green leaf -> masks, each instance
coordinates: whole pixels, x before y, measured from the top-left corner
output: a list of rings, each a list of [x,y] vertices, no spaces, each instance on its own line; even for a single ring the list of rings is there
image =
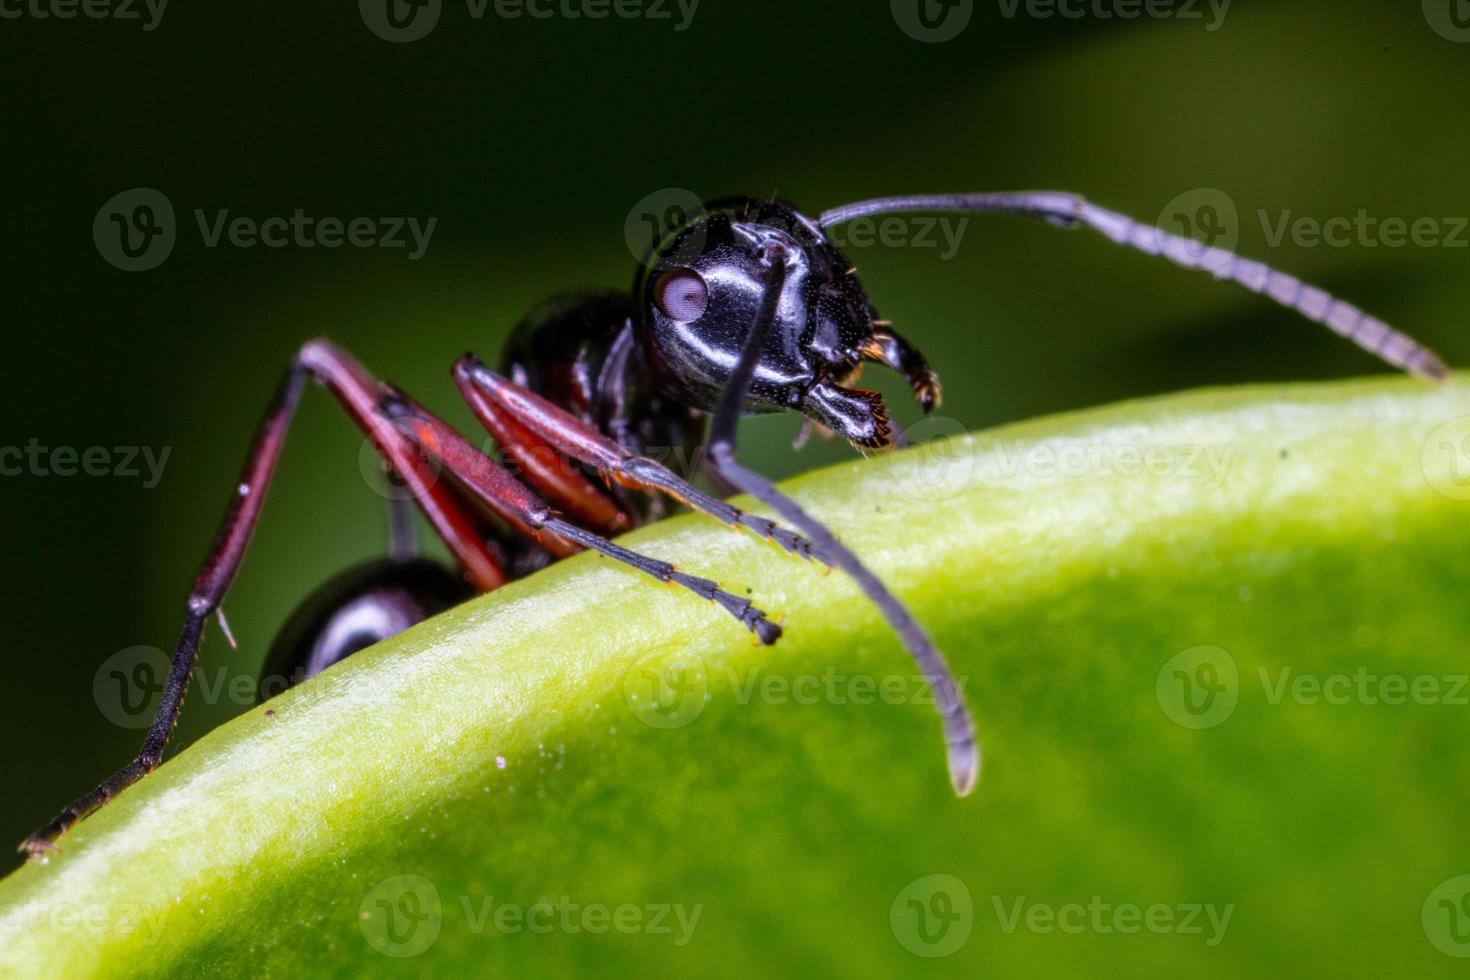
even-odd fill
[[[950,792],[937,722],[903,652],[850,582],[700,518],[684,516],[628,536],[627,543],[751,593],[788,625],[779,645],[763,649],[721,612],[594,556],[580,556],[432,620],[211,733],[77,828],[54,856],[0,882],[0,974],[555,975],[895,975],[921,969],[964,975],[1433,975],[1461,969],[1470,947],[1470,737],[1465,637],[1470,636],[1470,388],[1397,380],[1200,392],[1047,419],[827,469],[788,484],[891,583],[946,649],[977,717],[987,756],[977,792],[962,801]]]

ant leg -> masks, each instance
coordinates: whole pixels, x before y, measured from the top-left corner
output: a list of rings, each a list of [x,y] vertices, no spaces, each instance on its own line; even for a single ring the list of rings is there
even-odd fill
[[[372,438],[393,472],[400,474],[422,509],[449,545],[471,583],[484,592],[506,581],[503,572],[479,535],[475,518],[448,486],[437,482],[433,471],[411,443],[372,414],[379,386],[348,354],[322,340],[307,343],[293,359],[259,427],[221,525],[186,602],[186,614],[157,713],[134,760],[74,802],[49,823],[29,836],[19,847],[33,858],[46,852],[72,826],[159,765],[180,711],[198,653],[206,619],[216,612],[237,571],[257,521],[291,421],[308,377],[324,384]]]
[[[480,592],[490,591],[508,581],[498,559],[484,540],[484,527],[467,500],[457,494],[451,483],[439,480],[433,463],[422,455],[413,444],[380,418],[375,408],[383,385],[347,352],[320,338],[304,345],[296,360],[311,377],[326,387],[346,410],[357,426],[371,439],[388,466],[391,478],[401,481],[438,536],[446,543],[468,581]]]
[[[781,630],[748,600],[723,591],[714,581],[687,575],[670,564],[638,554],[555,516],[547,503],[487,455],[478,450],[450,426],[397,391],[388,390],[380,400],[380,410],[405,434],[446,467],[461,483],[510,524],[523,529],[539,539],[541,531],[570,546],[593,549],[662,581],[675,583],[708,600],[715,601],[769,646],[780,636]]]
[[[806,539],[762,517],[750,514],[699,490],[656,461],[636,454],[590,427],[564,409],[487,368],[479,359],[470,353],[457,361],[452,374],[474,415],[500,440],[499,432],[512,423],[534,434],[548,445],[628,487],[661,492],[732,527],[743,527],[799,556],[827,561]]]
[[[417,536],[413,521],[413,512],[408,500],[391,494],[387,502],[388,518],[388,553],[390,558],[396,561],[407,561],[419,556],[419,550]],[[406,483],[390,468],[386,468],[385,477],[391,491],[397,491],[404,487]]]
[[[933,688],[945,735],[949,773],[956,793],[962,797],[972,791],[980,769],[980,752],[969,711],[961,697],[945,658],[908,610],[866,566],[824,526],[762,476],[739,463],[736,453],[736,432],[741,409],[759,357],[766,343],[786,279],[785,255],[777,251],[769,256],[770,265],[762,300],[735,367],[715,411],[710,428],[710,461],[729,481],[767,505],[807,535],[819,551],[858,583],[901,639]]]
[[[608,494],[566,463],[555,446],[522,419],[500,409],[470,384],[464,366],[474,355],[467,355],[456,362],[453,373],[456,382],[475,416],[493,437],[508,459],[516,465],[526,482],[546,496],[550,502],[588,526],[610,534],[628,530],[632,520]],[[573,415],[557,408],[574,424],[586,428]],[[611,440],[603,439],[607,444],[624,452]]]

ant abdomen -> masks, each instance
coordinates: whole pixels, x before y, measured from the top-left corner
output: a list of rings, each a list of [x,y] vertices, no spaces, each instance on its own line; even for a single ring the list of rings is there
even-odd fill
[[[474,592],[465,581],[442,566],[425,558],[380,560],[353,567],[327,581],[296,608],[275,637],[261,671],[259,690],[263,701],[363,649],[400,632],[472,596]]]

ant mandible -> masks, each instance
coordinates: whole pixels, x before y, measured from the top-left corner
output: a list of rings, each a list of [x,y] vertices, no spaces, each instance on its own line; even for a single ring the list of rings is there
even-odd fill
[[[939,405],[940,380],[917,349],[879,318],[853,267],[824,232],[860,217],[911,212],[995,213],[1041,218],[1057,226],[1088,226],[1116,242],[1240,284],[1331,328],[1396,367],[1437,380],[1447,376],[1441,359],[1405,335],[1297,278],[1097,207],[1070,193],[1028,192],[896,197],[853,203],[811,218],[778,201],[741,198],[712,201],[655,239],[629,293],[571,294],[542,304],[515,328],[496,372],[468,353],[452,367],[456,386],[523,481],[396,388],[379,382],[342,349],[320,339],[307,342],[292,361],[256,436],[224,520],[186,602],[185,619],[154,721],[136,758],[21,844],[32,857],[44,853],[71,826],[160,764],[195,663],[205,622],[216,612],[241,562],[304,384],[309,378],[328,388],[373,443],[389,471],[408,491],[459,566],[459,577],[424,559],[396,555],[340,575],[307,601],[274,645],[268,661],[289,677],[306,677],[475,593],[487,592],[550,561],[588,548],[717,603],[769,645],[782,631],[748,600],[605,538],[660,515],[664,496],[851,575],[896,632],[935,692],[954,790],[965,796],[979,777],[980,755],[972,721],[941,652],[894,594],[824,526],[737,458],[736,428],[740,416],[794,410],[861,449],[883,448],[895,440],[880,394],[851,386],[866,361],[886,365],[905,376],[926,414]],[[707,463],[716,479],[768,506],[794,530],[745,512],[696,487],[643,453],[648,446],[693,449],[708,414]]]

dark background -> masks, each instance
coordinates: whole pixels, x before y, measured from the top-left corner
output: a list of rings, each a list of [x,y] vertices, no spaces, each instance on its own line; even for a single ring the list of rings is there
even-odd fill
[[[1154,221],[1179,196],[1214,187],[1239,209],[1239,249],[1337,291],[1462,362],[1470,348],[1458,311],[1470,304],[1464,247],[1388,247],[1359,235],[1347,247],[1271,245],[1258,216],[1435,218],[1446,235],[1470,212],[1464,162],[1470,143],[1470,47],[1433,30],[1434,14],[1409,1],[1234,3],[1217,31],[1200,20],[1005,17],[997,0],[977,1],[973,23],[955,40],[928,45],[906,35],[885,3],[703,0],[685,32],[668,20],[473,19],[453,0],[427,38],[393,45],[371,34],[352,3],[173,4],[153,32],[131,20],[0,19],[5,231],[0,240],[0,315],[7,353],[0,446],[171,448],[161,482],[146,490],[141,478],[25,474],[0,478],[0,622],[7,670],[0,842],[17,840],[133,754],[141,734],[109,723],[93,694],[94,674],[114,652],[142,644],[171,649],[183,599],[278,372],[303,338],[325,333],[459,423],[468,423],[446,375],[452,359],[469,347],[491,357],[517,316],[559,288],[632,282],[624,225],[639,199],[664,188],[782,195],[813,211],[864,196],[919,191],[1048,188],[1082,191],[1102,204]],[[973,221],[952,260],[919,246],[852,249],[880,309],[923,348],[948,382],[944,413],[969,429],[1100,402],[1203,385],[1340,377],[1383,370],[1353,347],[1261,299],[1079,233],[995,217]],[[227,606],[241,648],[233,653],[211,626],[202,661],[209,677],[253,673],[278,623],[312,585],[383,548],[383,505],[359,466],[360,438],[325,396],[308,394],[256,542]],[[204,247],[193,209],[243,216],[437,217],[427,255],[409,262],[403,249]],[[141,185],[162,190],[178,213],[178,244],[159,268],[128,274],[105,263],[92,239],[93,216],[112,195]],[[751,447],[770,474],[782,477],[842,455],[840,446],[788,451],[794,419],[750,422]],[[194,689],[175,742],[180,747],[244,707]]]

